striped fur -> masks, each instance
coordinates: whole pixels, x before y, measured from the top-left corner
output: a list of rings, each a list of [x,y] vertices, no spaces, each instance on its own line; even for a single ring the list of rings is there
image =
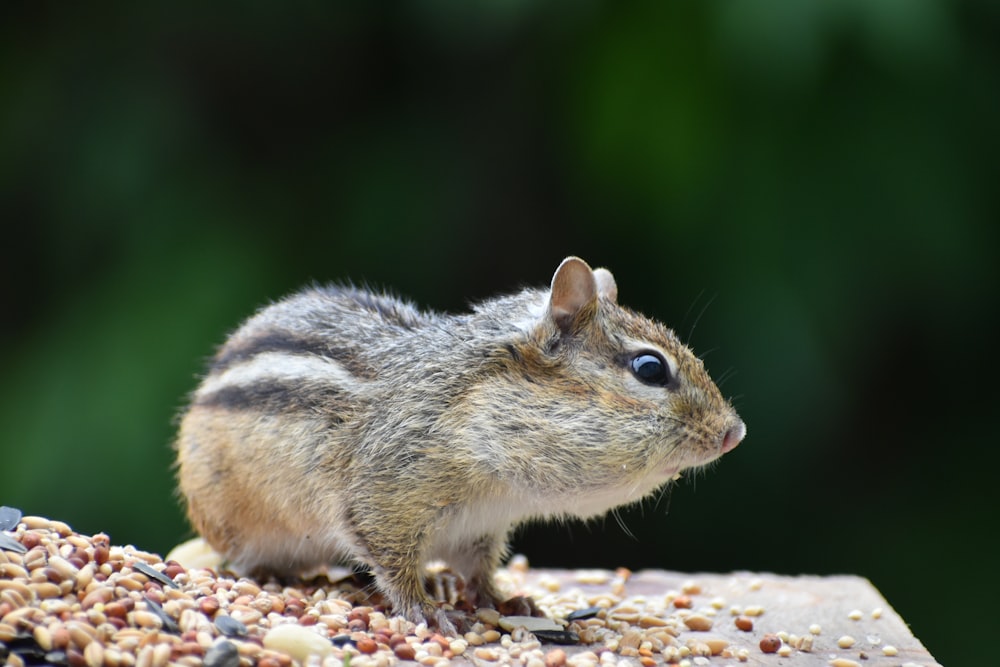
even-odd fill
[[[403,300],[351,287],[312,287],[262,309],[234,332],[214,357],[183,418],[177,441],[179,482],[193,526],[218,550],[244,570],[288,573],[345,558],[366,564],[399,613],[449,626],[422,588],[423,563],[442,557],[466,577],[473,602],[495,604],[502,596],[490,576],[502,557],[510,527],[530,518],[595,517],[614,507],[641,500],[686,468],[710,462],[741,439],[746,428],[709,378],[701,362],[666,327],[617,305],[617,288],[610,273],[569,257],[558,269],[548,290],[530,290],[480,303],[469,314],[449,315],[422,312]],[[673,376],[666,386],[645,385],[629,370],[630,359],[644,351],[661,355]]]

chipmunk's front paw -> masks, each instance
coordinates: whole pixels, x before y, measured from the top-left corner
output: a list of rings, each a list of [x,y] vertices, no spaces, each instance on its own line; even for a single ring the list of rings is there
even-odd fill
[[[442,635],[456,635],[458,631],[455,623],[446,610],[430,603],[411,605],[402,615],[408,620],[416,624],[426,623],[429,628],[436,628]],[[461,614],[461,612],[452,612],[455,614]]]

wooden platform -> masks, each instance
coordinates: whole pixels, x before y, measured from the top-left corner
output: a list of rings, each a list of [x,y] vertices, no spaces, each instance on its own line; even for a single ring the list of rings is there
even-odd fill
[[[692,664],[721,665],[786,665],[806,667],[856,663],[868,667],[941,666],[912,634],[898,614],[866,579],[855,576],[783,576],[753,573],[715,574],[690,574],[661,571],[643,571],[624,576],[606,571],[561,571],[528,569],[513,583],[521,592],[532,595],[543,605],[548,598],[598,600],[610,590],[617,592],[615,606],[606,612],[614,619],[616,609],[638,609],[640,615],[651,614],[664,619],[705,612],[713,623],[709,631],[684,631],[676,638],[681,645],[703,642],[712,637],[729,644],[728,657],[716,655],[696,661],[694,656],[686,657]],[[792,649],[789,655],[765,654],[758,644],[767,632],[810,638],[809,650]],[[571,663],[574,656],[585,652],[600,653],[601,645],[563,646]],[[670,601],[685,590],[693,591],[690,610],[679,611]],[[747,633],[735,627],[736,612],[752,613],[753,630]],[[854,644],[844,649],[837,642],[847,643],[846,636],[854,639]],[[734,655],[746,648],[742,662]],[[657,665],[662,657],[655,654]]]
[[[626,667],[771,665],[853,667],[940,667],[869,581],[855,576],[817,577],[749,573],[693,574],[658,571],[533,569],[524,557],[515,557],[495,574],[499,590],[515,597],[494,609],[473,609],[462,597],[460,579],[439,567],[428,572],[435,595],[467,611],[454,612],[461,636],[389,615],[378,591],[342,569],[292,584],[254,581],[219,569],[221,559],[197,539],[163,559],[129,545],[113,546],[107,535],[81,536],[64,523],[9,510],[0,514],[0,659],[15,667],[41,663],[64,665],[181,665],[193,667],[241,664],[289,667],[304,665],[386,667],[401,663],[446,667],[454,663],[479,667]],[[778,635],[770,652],[762,649],[761,640],[766,634]]]

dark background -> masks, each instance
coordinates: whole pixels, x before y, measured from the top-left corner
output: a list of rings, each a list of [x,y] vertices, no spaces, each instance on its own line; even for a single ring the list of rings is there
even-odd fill
[[[1000,107],[998,6],[988,1],[888,0],[618,3],[437,0],[404,4],[249,3],[187,12],[163,2],[131,3],[93,15],[87,7],[4,4],[0,21],[0,200],[3,297],[0,334],[0,501],[162,554],[189,534],[173,492],[170,447],[174,418],[212,346],[256,307],[311,281],[351,279],[389,286],[426,306],[445,310],[526,284],[546,284],[560,259],[571,252],[615,271],[622,302],[671,324],[705,359],[750,426],[748,440],[709,472],[689,479],[658,505],[622,514],[632,539],[611,518],[592,525],[520,530],[513,546],[537,565],[659,567],[688,571],[748,569],[786,573],[857,573],[872,580],[942,663],[972,663],[995,628],[997,495],[997,334]]]

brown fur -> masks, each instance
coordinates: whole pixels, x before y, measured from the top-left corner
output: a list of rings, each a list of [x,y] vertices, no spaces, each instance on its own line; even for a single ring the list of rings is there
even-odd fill
[[[180,485],[193,526],[238,568],[284,574],[350,557],[369,567],[397,613],[451,627],[423,590],[423,566],[431,558],[442,558],[467,579],[469,593],[479,604],[493,605],[502,598],[491,577],[504,555],[509,528],[525,519],[596,516],[616,506],[637,501],[669,481],[676,471],[710,461],[742,439],[746,428],[707,375],[702,363],[666,327],[617,305],[617,287],[610,273],[569,257],[559,266],[549,290],[531,290],[481,303],[465,316],[422,313],[403,301],[351,288],[312,288],[260,310],[222,346],[182,420],[177,443]],[[666,386],[650,386],[635,377],[630,360],[650,349],[664,356],[675,372]]]

